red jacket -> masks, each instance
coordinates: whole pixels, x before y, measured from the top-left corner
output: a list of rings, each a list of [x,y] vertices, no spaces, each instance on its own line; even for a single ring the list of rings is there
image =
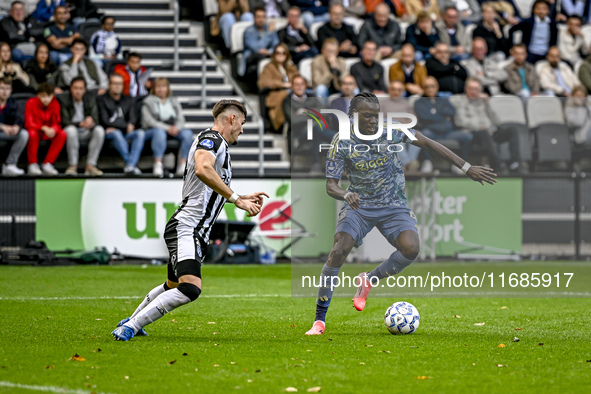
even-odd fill
[[[127,68],[127,64],[117,64],[115,67],[113,72],[122,76],[124,80],[124,89],[123,93],[128,96],[129,96],[130,86],[131,79],[130,72]],[[146,68],[143,66],[141,66],[139,71],[138,76],[146,72]]]
[[[48,106],[45,108],[38,97],[31,98],[27,101],[25,109],[25,129],[30,130],[40,130],[42,126],[48,126],[53,128],[58,133],[61,129],[61,124],[60,105],[58,101],[55,97],[53,99]]]

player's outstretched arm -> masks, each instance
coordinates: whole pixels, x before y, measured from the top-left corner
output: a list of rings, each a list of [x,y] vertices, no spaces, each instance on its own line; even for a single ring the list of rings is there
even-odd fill
[[[412,142],[412,144],[421,148],[422,149],[426,149],[456,166],[465,172],[467,176],[483,185],[485,182],[493,185],[497,182],[496,177],[497,176],[492,169],[479,166],[472,166],[463,159],[441,144],[425,136],[421,133],[417,131],[415,135],[417,140]]]
[[[209,151],[203,150],[197,150],[194,157],[195,159],[195,173],[198,178],[214,191],[219,194],[231,203],[234,203],[237,207],[246,211],[249,217],[256,216],[260,211],[260,205],[253,201],[239,196],[230,189],[230,187],[225,184],[214,168],[215,162],[215,157]]]
[[[348,192],[342,189],[339,185],[339,179],[329,178],[328,177],[326,186],[327,194],[332,197],[338,200],[343,200],[348,202],[351,207],[356,210],[360,207],[360,197],[358,193]]]

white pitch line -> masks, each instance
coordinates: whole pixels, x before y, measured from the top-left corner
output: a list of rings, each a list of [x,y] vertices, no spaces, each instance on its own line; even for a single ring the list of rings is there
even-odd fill
[[[79,389],[69,389],[60,387],[52,386],[25,385],[24,384],[8,382],[9,381],[0,381],[0,387],[17,388],[27,390],[47,392],[55,393],[68,394],[89,394],[93,393],[100,394],[109,394],[107,393],[102,393],[94,391],[90,391]]]
[[[76,297],[0,297],[0,301],[4,300],[9,301],[33,301],[72,300],[112,300],[143,299],[144,297],[135,295],[133,296],[98,296]],[[291,297],[291,295],[261,294],[222,294],[218,295],[207,295],[201,296],[207,298],[284,298]]]

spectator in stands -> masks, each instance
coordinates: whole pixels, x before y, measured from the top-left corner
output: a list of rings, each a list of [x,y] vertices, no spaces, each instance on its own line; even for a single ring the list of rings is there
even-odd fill
[[[464,64],[469,76],[476,79],[489,95],[496,95],[500,93],[500,84],[504,82],[507,78],[507,73],[501,66],[501,62],[505,60],[505,55],[501,52],[495,52],[486,57],[487,51],[486,41],[479,37],[474,39],[472,47],[472,57],[465,62]]]
[[[456,61],[450,59],[450,50],[447,44],[440,42],[435,46],[434,57],[426,61],[427,74],[434,77],[438,80],[438,87],[441,92],[447,92],[444,94],[457,94],[463,92],[464,88],[464,82],[467,77],[467,72],[465,68]]]
[[[384,79],[384,70],[382,66],[379,62],[374,61],[377,51],[377,44],[372,41],[366,41],[361,52],[362,57],[361,61],[353,65],[350,72],[355,78],[358,86],[361,91],[367,91],[372,92],[377,95],[380,94],[385,94],[386,90]]]
[[[301,9],[302,13],[302,19],[307,29],[310,29],[310,27],[313,23],[328,22],[329,18],[328,8],[329,2],[328,0],[292,0],[291,3],[293,6],[297,6]]]
[[[293,78],[298,74],[298,69],[291,61],[289,50],[285,44],[280,44],[275,47],[270,63],[265,66],[258,81],[258,86],[261,92],[266,93],[265,105],[268,111],[272,126],[275,131],[280,131],[285,121],[282,104],[292,85]]]
[[[422,12],[418,14],[416,22],[408,27],[406,33],[406,42],[412,45],[416,49],[415,56],[416,60],[420,61],[424,59],[428,59],[432,57],[431,50],[437,42],[440,42],[440,38],[437,31],[433,25],[433,22],[427,12]]]
[[[38,0],[37,6],[35,10],[30,16],[34,18],[39,22],[44,23],[49,22],[53,18],[55,18],[55,12],[58,7],[62,7],[66,8],[67,4],[65,0]]]
[[[231,26],[238,21],[245,22],[254,22],[254,16],[250,11],[249,0],[218,0],[218,13],[212,23],[210,30],[210,34],[215,37],[219,36],[221,34],[227,48],[231,48]]]
[[[518,44],[511,49],[510,53],[513,58],[513,62],[505,67],[505,70],[507,74],[507,80],[504,85],[505,89],[510,93],[523,97],[528,97],[538,95],[540,91],[539,79],[534,66],[526,60],[527,58],[527,50],[525,44]]]
[[[297,116],[293,119],[291,114],[302,115],[305,107],[310,105],[306,102],[309,97],[306,92],[307,90],[307,82],[305,78],[298,74],[293,77],[291,87],[291,93],[285,97],[282,103],[283,112],[285,116],[285,123],[287,126],[287,135],[288,153],[291,154],[292,148],[292,130],[304,131],[306,128],[307,119],[303,116]],[[300,133],[293,138],[300,138]]]
[[[291,7],[287,13],[288,24],[285,28],[281,29],[277,32],[278,38],[280,42],[286,44],[289,49],[293,62],[297,65],[301,59],[317,56],[318,51],[313,41],[310,37],[306,28],[300,21],[301,10],[297,7]]]
[[[68,3],[72,12],[72,22],[78,29],[78,26],[85,22],[94,21],[98,22],[100,17],[99,10],[97,6],[90,0],[69,0]]]
[[[290,2],[287,0],[251,0],[253,9],[259,7],[265,8],[267,18],[286,18],[287,14],[290,7]]]
[[[477,25],[473,32],[473,38],[481,37],[487,41],[488,54],[489,54],[499,51],[507,55],[509,50],[509,41],[505,36],[502,28],[500,24],[497,20],[498,15],[493,6],[492,3],[487,2],[482,5],[482,11],[483,19]]]
[[[415,52],[414,47],[410,44],[404,44],[402,47],[400,57],[400,61],[391,66],[389,72],[389,82],[398,81],[404,83],[407,95],[422,95],[423,93],[422,87],[427,77],[427,70],[425,66],[415,60]]]
[[[466,81],[464,94],[456,95],[451,97],[450,101],[455,108],[455,125],[473,136],[473,144],[477,144],[481,146],[489,160],[489,164],[496,170],[502,173],[506,173],[506,166],[501,160],[497,152],[493,137],[497,129],[493,119],[493,115],[488,104],[487,96],[482,90],[482,85],[478,79],[470,77]],[[518,135],[516,134],[514,141],[518,141]]]
[[[500,23],[504,26],[508,24],[509,25],[513,26],[517,24],[521,21],[520,13],[518,8],[513,0],[479,0],[481,3],[483,8],[485,4],[491,6],[497,15]],[[483,11],[484,14],[484,8]]]
[[[569,63],[571,67],[574,67],[576,63],[582,61],[582,56],[585,56],[589,54],[589,48],[585,42],[581,27],[582,21],[580,17],[576,15],[568,17],[567,24],[568,29],[560,29],[558,39],[558,47],[560,51],[561,58],[565,61]]]
[[[30,88],[30,78],[28,74],[24,72],[19,64],[12,61],[10,44],[2,42],[0,45],[0,78],[11,78],[12,82],[12,87],[13,93],[31,93],[35,91]]]
[[[49,49],[47,45],[43,43],[38,43],[35,52],[34,58],[27,62],[25,66],[25,71],[30,75],[30,84],[32,88],[36,89],[38,85],[44,82],[47,82],[54,86],[56,85],[59,74],[57,67],[49,55]],[[61,88],[55,87],[55,94],[59,94],[63,92]]]
[[[339,96],[332,100],[330,107],[333,109],[338,109],[344,113],[348,113],[351,101],[353,98],[359,91],[356,80],[352,75],[344,75],[341,80],[341,93]],[[335,129],[335,127],[332,128]]]
[[[68,22],[70,18],[70,11],[64,6],[57,6],[54,13],[56,23],[45,28],[44,32],[44,36],[50,47],[50,55],[54,62],[59,65],[71,57],[71,53],[69,48],[72,44],[74,40],[81,37],[74,25]]]
[[[31,39],[29,27],[25,20],[25,6],[23,2],[18,0],[12,2],[9,15],[7,17],[3,18],[0,24],[0,39],[11,45],[13,59],[18,63],[22,63],[24,60],[32,58],[35,46],[31,41]]]
[[[105,131],[103,127],[99,125],[99,112],[96,97],[94,93],[87,91],[85,79],[81,75],[72,79],[69,92],[63,95],[58,98],[61,108],[61,123],[67,136],[66,147],[68,155],[68,166],[65,172],[66,175],[78,175],[79,151],[80,140],[89,140],[88,147],[88,152],[85,170],[85,175],[90,176],[99,176],[104,173],[97,168],[98,157],[102,148],[105,136]]]
[[[547,61],[539,65],[539,72],[540,86],[546,93],[560,97],[568,97],[571,95],[573,88],[581,83],[570,67],[565,63],[561,61],[559,48],[555,47],[551,47],[548,52],[547,57]]]
[[[582,85],[578,85],[573,89],[571,97],[566,100],[565,109],[565,116],[568,126],[576,129],[573,134],[575,145],[591,145],[591,111],[588,105],[587,99],[588,93],[586,88]]]
[[[435,77],[429,76],[423,85],[424,95],[415,102],[414,108],[419,122],[418,124],[421,131],[425,136],[434,140],[454,140],[458,141],[460,145],[461,157],[468,157],[468,155],[473,136],[458,129],[453,122],[455,114],[455,109],[450,103],[448,98],[437,98],[438,92],[438,83]],[[420,172],[429,173],[433,171],[433,166],[429,152],[425,150],[424,154],[425,158],[421,166]],[[452,165],[452,172],[463,174],[458,168]]]
[[[437,0],[407,0],[404,2],[406,10],[411,17],[418,18],[418,15],[423,12],[426,12],[429,17],[432,21],[436,21],[439,17],[440,13],[440,9]]]
[[[101,28],[92,35],[90,40],[91,52],[90,58],[98,62],[102,65],[105,61],[113,60],[121,58],[121,42],[114,30],[116,19],[112,16],[103,16],[101,19]]]
[[[172,96],[169,79],[164,78],[156,78],[150,92],[150,95],[143,100],[141,118],[142,128],[146,130],[146,140],[152,139],[151,145],[154,156],[153,176],[164,176],[163,170],[162,159],[167,147],[167,138],[173,138],[180,141],[179,153],[177,159],[176,175],[182,176],[184,172],[185,166],[193,140],[193,131],[185,127],[185,119],[180,101],[176,97]]]
[[[124,173],[129,174],[140,175],[142,172],[137,166],[144,145],[145,133],[143,130],[134,128],[137,121],[137,114],[134,107],[133,99],[123,93],[124,87],[124,78],[119,74],[112,74],[109,78],[109,87],[107,93],[98,97],[97,101],[99,112],[99,120],[101,125],[105,130],[105,139],[113,141],[115,147],[125,161]],[[131,142],[131,147],[127,144]]]
[[[312,63],[312,84],[315,91],[315,96],[324,99],[330,95],[335,93],[340,92],[340,77],[345,74],[346,70],[345,59],[338,57],[338,41],[332,37],[324,41],[321,54],[315,57]]]
[[[579,79],[583,85],[587,88],[587,91],[591,90],[591,55],[590,55],[585,58],[585,60],[581,65],[579,69],[578,74]]]
[[[17,167],[18,160],[21,154],[27,145],[29,135],[23,127],[23,121],[22,117],[19,113],[17,103],[15,99],[11,97],[12,91],[11,79],[5,78],[0,78],[0,140],[14,141],[5,162],[2,167],[2,176],[18,176],[24,174],[24,170]]]
[[[364,19],[367,14],[366,8],[364,0],[334,0],[330,1],[331,5],[335,4],[339,4],[344,7],[345,15],[345,23],[349,18],[349,20],[360,19]]]
[[[476,23],[480,20],[482,16],[481,7],[477,0],[438,0],[439,9],[443,10],[443,14],[445,15],[445,10],[452,8],[456,9],[459,14],[458,16],[463,25],[467,25],[471,23]]]
[[[544,59],[550,47],[555,46],[557,42],[557,37],[558,33],[557,28],[556,21],[550,19],[549,15],[550,11],[550,7],[546,0],[536,0],[533,5],[531,17],[523,20],[518,24],[514,26],[510,29],[510,37],[512,44],[514,41],[514,34],[519,30],[522,34],[521,42],[526,45],[528,52],[528,62],[535,64],[538,61]]]
[[[368,16],[359,33],[358,42],[363,43],[370,40],[374,42],[378,45],[378,49],[376,61],[394,56],[396,56],[402,45],[402,37],[400,28],[397,22],[390,19],[390,9],[385,3],[381,3],[375,7],[374,15]]]
[[[458,61],[464,60],[469,57],[469,50],[471,39],[466,32],[466,27],[461,23],[459,23],[459,12],[455,7],[452,6],[445,8],[441,19],[434,24],[437,31],[439,39],[450,46],[452,53],[451,58]]]
[[[53,164],[54,164],[66,141],[67,136],[61,127],[60,105],[54,94],[54,87],[46,83],[39,84],[37,96],[32,98],[27,101],[24,113],[25,119],[24,125],[29,134],[29,139],[27,147],[28,163],[28,175],[57,175],[58,173]],[[51,145],[41,167],[38,165],[38,149],[41,140],[51,140]]]
[[[390,98],[384,99],[380,99],[380,105],[382,113],[401,113],[414,114],[414,111],[408,99],[404,98],[405,94],[405,86],[403,82],[396,80],[390,82],[388,93]],[[418,157],[421,149],[409,142],[401,144],[403,145],[403,150],[398,153],[398,157],[402,163],[405,171],[415,171],[419,169]],[[398,121],[402,123],[407,123],[411,120],[407,118],[399,118]]]
[[[583,23],[588,23],[589,14],[591,2],[588,0],[559,0],[559,6],[560,10],[556,17],[557,21],[562,21],[566,20],[571,16],[577,16],[581,19]]]
[[[335,38],[339,44],[339,56],[344,57],[351,57],[356,56],[358,51],[357,36],[353,28],[348,25],[343,23],[343,19],[345,14],[344,7],[339,4],[335,4],[330,7],[330,20],[318,30],[318,36],[317,47],[321,49],[324,42],[327,38]]]
[[[87,42],[80,38],[75,40],[70,48],[73,56],[59,67],[60,76],[59,79],[59,85],[63,88],[67,88],[73,79],[79,76],[83,77],[86,82],[85,88],[90,91],[99,95],[105,94],[108,86],[108,78],[105,72],[92,60],[86,57],[87,49]]]
[[[240,67],[239,74],[248,78],[256,75],[258,65],[259,61],[270,56],[272,51],[279,43],[276,32],[272,31],[266,24],[266,12],[264,8],[255,8],[254,13],[255,24],[246,29],[244,33],[244,53]]]
[[[121,64],[117,64],[114,69],[114,73],[122,76],[124,83],[124,87],[123,94],[132,97],[145,97],[148,93],[148,89],[152,88],[152,83],[149,78],[150,71],[141,65],[142,56],[138,53],[134,52],[130,52],[127,56],[127,61],[126,65]]]

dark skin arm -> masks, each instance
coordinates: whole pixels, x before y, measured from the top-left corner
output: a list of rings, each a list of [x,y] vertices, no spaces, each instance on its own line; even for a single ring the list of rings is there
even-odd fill
[[[327,178],[326,189],[328,195],[338,200],[347,201],[351,207],[356,210],[360,207],[360,197],[358,193],[350,192],[345,200],[345,196],[348,192],[342,189],[339,185],[339,180],[332,178]]]
[[[426,137],[417,131],[415,135],[417,140],[412,142],[412,144],[423,149],[429,150],[432,153],[444,159],[459,168],[462,168],[466,161],[441,144]],[[492,169],[479,166],[471,166],[466,175],[471,178],[471,179],[484,185],[484,182],[494,185],[497,181],[495,178],[497,176]]]

